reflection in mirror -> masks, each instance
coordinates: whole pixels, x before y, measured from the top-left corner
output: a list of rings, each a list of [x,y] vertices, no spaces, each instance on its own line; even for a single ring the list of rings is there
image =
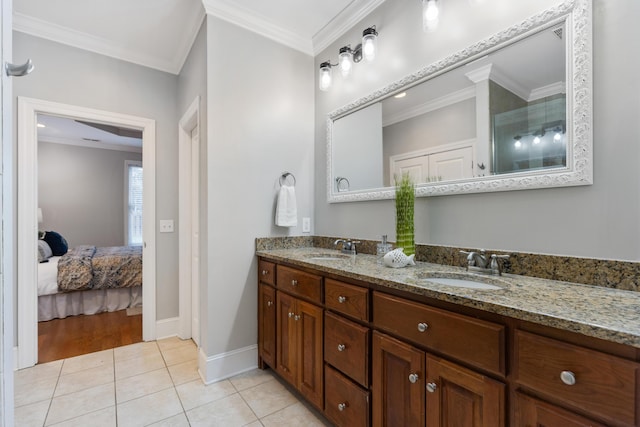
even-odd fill
[[[329,202],[393,198],[394,176],[408,172],[417,184],[417,195],[446,194],[507,190],[559,185],[582,185],[591,183],[590,101],[574,104],[575,85],[590,96],[590,25],[572,16],[577,8],[590,11],[589,1],[576,0],[576,4],[569,2],[513,27],[458,54],[328,115],[328,194]],[[578,52],[571,46],[571,37],[583,37],[582,51]],[[568,66],[576,69],[572,75],[585,78],[567,80]],[[583,124],[587,131],[576,135],[577,123]],[[349,182],[348,188],[338,186],[338,177]],[[585,22],[590,13],[580,15]],[[576,155],[587,156],[578,162]],[[572,108],[575,119],[570,120]],[[574,114],[580,109],[581,117]]]

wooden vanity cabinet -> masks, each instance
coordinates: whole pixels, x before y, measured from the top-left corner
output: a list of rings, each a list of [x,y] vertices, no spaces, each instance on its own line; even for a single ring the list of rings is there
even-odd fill
[[[276,295],[277,316],[276,321],[276,363],[275,368],[279,375],[291,384],[311,403],[321,410],[323,409],[324,388],[323,375],[323,307],[296,297],[286,292],[277,290]],[[306,278],[297,283],[305,283],[310,277],[309,273],[299,272],[300,276],[296,276],[296,271],[292,269],[287,269],[286,281],[290,282],[301,276]],[[280,288],[280,266],[278,266],[277,279],[277,284]]]
[[[516,419],[513,425],[521,427],[551,427],[555,426],[568,427],[606,427],[605,425],[586,418],[556,406],[518,392],[515,395],[515,415]]]

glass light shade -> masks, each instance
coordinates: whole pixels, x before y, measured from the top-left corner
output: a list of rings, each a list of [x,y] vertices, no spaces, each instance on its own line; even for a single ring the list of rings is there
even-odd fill
[[[319,80],[319,89],[322,91],[326,91],[330,88],[332,81],[332,77],[331,64],[325,62],[320,65]]]
[[[423,8],[423,31],[428,32],[434,31],[437,27],[439,22],[440,9],[439,0],[422,0]]]
[[[350,74],[353,66],[353,56],[350,47],[344,47],[340,49],[340,52],[338,57],[338,61],[342,76],[347,78]]]
[[[362,50],[364,58],[369,62],[373,61],[375,58],[377,50],[377,36],[378,34],[374,27],[366,29],[363,33],[362,44]]]

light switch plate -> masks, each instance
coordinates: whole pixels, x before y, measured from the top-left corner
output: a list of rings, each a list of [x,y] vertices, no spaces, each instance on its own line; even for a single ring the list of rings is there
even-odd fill
[[[311,231],[310,217],[303,217],[302,222],[302,232],[310,233]]]
[[[173,232],[174,230],[174,220],[160,220],[159,222],[160,226],[160,230],[158,230],[162,233],[166,233]]]

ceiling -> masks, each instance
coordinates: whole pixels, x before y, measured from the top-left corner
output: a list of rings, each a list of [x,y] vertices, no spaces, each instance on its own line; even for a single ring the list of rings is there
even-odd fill
[[[385,0],[120,0],[99,1],[95,0],[13,0],[13,26],[15,30],[174,74],[179,73],[206,13],[233,23],[310,55],[314,56],[334,41],[343,33]]]

